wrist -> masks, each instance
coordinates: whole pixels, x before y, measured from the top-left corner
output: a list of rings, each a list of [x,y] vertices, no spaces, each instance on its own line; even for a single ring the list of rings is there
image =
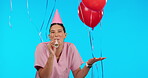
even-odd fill
[[[49,56],[50,58],[54,57],[54,54],[51,53]]]
[[[92,66],[92,64],[90,64],[86,63],[86,67],[89,68],[93,67]]]

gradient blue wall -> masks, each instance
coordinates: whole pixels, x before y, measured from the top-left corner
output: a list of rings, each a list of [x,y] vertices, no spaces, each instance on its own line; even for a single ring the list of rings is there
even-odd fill
[[[77,8],[79,4],[79,0],[57,0],[56,7],[60,13],[68,34],[65,41],[70,42],[75,44],[78,49],[81,56],[85,62],[92,57],[91,54],[93,52],[95,55],[95,57],[100,57],[100,48],[102,49],[104,57],[108,58],[103,61],[104,67],[104,78],[148,78],[148,57],[147,59],[148,51],[148,0],[108,0],[108,1],[104,9],[104,15],[102,21],[102,29],[101,31],[99,25],[95,28],[93,32],[94,42],[94,50],[95,51],[91,51],[88,34],[88,27],[83,24],[79,18],[77,12]],[[34,52],[37,45],[41,42],[38,33],[39,33],[39,29],[42,23],[43,19],[45,19],[45,26],[46,26],[48,18],[51,12],[53,6],[54,0],[49,0],[48,10],[45,16],[46,4],[46,0],[28,0],[29,6],[30,18],[27,13],[26,0],[12,0],[12,11],[10,11],[10,0],[0,0],[0,57],[0,74],[1,78],[34,78],[36,71],[34,67]],[[96,78],[97,74],[101,75],[100,62],[96,63],[99,67],[98,66],[99,73],[95,68],[94,72]],[[41,30],[44,41],[48,41],[45,36],[46,28],[44,27],[42,31]],[[91,70],[90,72],[86,78],[90,78],[91,74]],[[73,78],[72,74],[70,74],[70,78]],[[11,28],[9,24],[9,21],[12,25]],[[11,17],[10,20],[9,16]]]

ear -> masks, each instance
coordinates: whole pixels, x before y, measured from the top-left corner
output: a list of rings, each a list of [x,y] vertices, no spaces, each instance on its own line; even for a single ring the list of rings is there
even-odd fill
[[[67,35],[67,34],[66,32],[65,35],[65,39]]]
[[[48,36],[50,40],[50,33]]]

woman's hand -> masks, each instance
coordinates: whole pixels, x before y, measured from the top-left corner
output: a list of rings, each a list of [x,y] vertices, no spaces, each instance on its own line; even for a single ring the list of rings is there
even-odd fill
[[[50,41],[47,46],[50,54],[53,55],[55,55],[56,51],[56,47],[54,45],[55,41]]]
[[[106,57],[102,57],[98,58],[93,58],[88,60],[87,64],[93,65],[92,64],[98,61],[100,61],[104,59],[106,59]]]
[[[59,47],[59,49],[63,48],[63,41],[59,40],[57,40],[57,41],[59,45],[58,49]]]

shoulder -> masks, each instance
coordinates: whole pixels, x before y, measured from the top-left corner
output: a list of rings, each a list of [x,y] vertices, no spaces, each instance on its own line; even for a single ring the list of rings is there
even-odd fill
[[[43,43],[39,43],[36,47],[36,50],[45,50],[47,47],[48,42],[41,42]]]
[[[42,42],[44,43],[39,43],[36,48],[36,55],[39,55],[43,53],[46,53],[47,47],[48,42]]]
[[[64,44],[65,50],[71,53],[75,53],[77,50],[76,46],[72,43],[66,42],[64,42]]]

